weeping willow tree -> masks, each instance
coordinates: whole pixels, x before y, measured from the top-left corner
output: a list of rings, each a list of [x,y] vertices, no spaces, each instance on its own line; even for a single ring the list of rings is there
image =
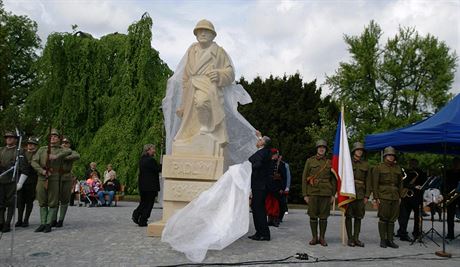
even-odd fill
[[[127,35],[117,33],[109,34],[99,39],[93,38],[90,34],[78,31],[71,33],[54,33],[49,36],[42,56],[39,61],[39,86],[26,101],[25,123],[34,134],[46,136],[49,126],[57,127],[72,140],[73,146],[81,155],[81,159],[76,163],[74,171],[77,176],[83,174],[89,162],[94,161],[98,163],[98,169],[102,171],[107,163],[112,163],[121,182],[127,185],[126,190],[131,193],[137,189],[138,162],[143,144],[152,143],[160,147],[163,142],[163,120],[160,108],[162,98],[164,97],[167,78],[173,73],[161,59],[157,51],[151,47],[152,21],[148,14],[144,14],[140,20],[129,27]]]

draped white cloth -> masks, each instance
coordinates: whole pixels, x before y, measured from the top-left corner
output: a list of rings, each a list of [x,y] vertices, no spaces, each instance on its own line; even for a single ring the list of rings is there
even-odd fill
[[[249,222],[249,207],[248,203],[252,166],[247,160],[256,150],[257,139],[254,128],[237,110],[238,104],[247,104],[253,102],[250,96],[242,86],[234,83],[223,88],[225,120],[228,138],[228,142],[225,157],[228,169],[211,188],[203,192],[185,207],[174,214],[167,222],[162,234],[162,241],[170,244],[173,249],[183,252],[191,261],[198,262],[203,261],[208,249],[221,250],[248,232]],[[163,100],[162,107],[164,115],[166,132],[166,154],[171,154],[173,141],[179,129],[181,122],[175,111],[180,107],[183,90],[182,80],[187,57],[187,52],[179,64],[173,76],[168,80],[166,96]]]
[[[227,172],[209,189],[203,192],[185,207],[174,214],[167,222],[163,231],[161,240],[170,244],[173,249],[184,253],[189,260],[196,262],[202,262],[206,256],[207,250],[212,249],[217,250],[221,250],[235,241],[248,232],[249,224],[249,208],[248,201],[250,190],[250,180],[252,168],[250,161],[246,161],[243,163],[230,166]]]

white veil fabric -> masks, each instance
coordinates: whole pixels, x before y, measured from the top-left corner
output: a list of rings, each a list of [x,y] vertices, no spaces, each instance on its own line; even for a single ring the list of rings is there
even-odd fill
[[[211,249],[216,250],[222,250],[248,232],[249,226],[249,207],[248,202],[250,190],[250,178],[252,169],[251,162],[247,161],[243,163],[230,166],[228,170],[224,174],[211,188],[203,192],[195,199],[182,209],[177,212],[168,220],[162,233],[161,241],[169,243],[173,249],[184,253],[188,259],[194,262],[202,262],[206,256],[207,250]]]
[[[162,241],[170,244],[173,249],[184,253],[189,260],[196,262],[203,262],[208,249],[221,250],[247,233],[249,228],[249,203],[250,185],[252,166],[247,160],[257,149],[255,145],[257,141],[254,128],[237,110],[238,104],[247,104],[252,102],[251,96],[241,86],[234,83],[223,88],[224,92],[224,107],[226,128],[229,140],[225,151],[226,166],[232,165],[218,180],[211,188],[203,192],[185,207],[177,212],[168,220],[162,233]],[[170,155],[172,151],[172,143],[179,129],[181,120],[175,113],[181,103],[182,91],[182,79],[187,57],[187,52],[180,62],[173,76],[168,80],[166,95],[162,103],[162,107],[164,115],[166,134],[166,154]]]
[[[227,154],[225,155],[229,160],[228,165],[241,163],[249,158],[256,150],[255,145],[257,141],[255,134],[255,128],[237,111],[238,103],[244,105],[253,102],[250,96],[242,86],[234,82],[230,85],[223,88],[224,92],[224,103],[225,121],[229,142],[227,145]],[[170,155],[172,151],[172,143],[180,127],[181,120],[176,114],[176,110],[180,107],[183,92],[182,85],[182,79],[187,58],[187,51],[176,68],[174,75],[168,79],[166,95],[162,102],[162,108],[164,116],[164,120],[166,136],[166,154]]]

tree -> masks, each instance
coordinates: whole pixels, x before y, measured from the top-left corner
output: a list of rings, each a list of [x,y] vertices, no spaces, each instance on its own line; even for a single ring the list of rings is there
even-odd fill
[[[148,14],[144,14],[140,20],[129,26],[127,35],[116,33],[106,35],[99,39],[93,38],[91,34],[79,31],[73,26],[73,33],[54,33],[49,36],[41,58],[38,63],[38,78],[41,85],[27,98],[24,123],[32,134],[46,136],[48,127],[52,125],[58,128],[71,139],[73,146],[82,155],[74,168],[74,173],[81,178],[89,162],[94,161],[102,165],[112,163],[122,183],[126,184],[127,193],[135,192],[137,185],[138,161],[144,144],[151,143],[160,146],[164,142],[162,134],[163,120],[160,108],[161,101],[165,94],[166,80],[173,73],[160,58],[158,52],[151,47],[152,21]]]
[[[243,78],[239,79],[239,83],[248,91],[252,98],[253,102],[238,108],[244,117],[257,129],[272,139],[274,147],[278,148],[285,159],[289,164],[292,176],[291,195],[292,202],[303,203],[301,195],[301,177],[306,159],[316,153],[315,148],[315,142],[318,135],[313,135],[304,129],[313,123],[321,127],[327,119],[321,120],[319,110],[325,110],[325,116],[335,125],[338,114],[338,109],[334,102],[332,102],[330,97],[321,98],[321,89],[316,87],[316,80],[305,84],[299,74],[295,74],[291,76],[275,77],[271,76],[263,81],[259,76],[250,83]],[[330,137],[332,141],[335,128]]]
[[[27,96],[34,86],[36,73],[34,69],[34,65],[38,57],[37,53],[40,46],[40,39],[37,34],[37,23],[24,16],[18,16],[4,10],[3,1],[0,0],[0,129],[12,128],[19,118],[20,110]]]
[[[344,39],[351,57],[351,62],[341,62],[335,74],[326,77],[326,83],[332,90],[333,97],[344,104],[348,112],[347,121],[351,129],[350,133],[356,138],[362,140],[365,134],[383,131],[412,123],[423,118],[444,106],[451,96],[449,92],[454,79],[454,75],[457,64],[457,57],[444,42],[440,41],[432,35],[420,36],[414,28],[408,28],[400,27],[398,33],[393,37],[388,39],[385,45],[381,46],[379,42],[383,33],[379,25],[372,20],[360,36],[351,36],[345,35]]]

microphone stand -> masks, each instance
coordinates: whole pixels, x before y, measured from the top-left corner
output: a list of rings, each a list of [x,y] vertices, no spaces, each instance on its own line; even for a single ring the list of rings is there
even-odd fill
[[[417,238],[416,238],[412,241],[410,245],[412,245],[416,242],[420,244],[421,245],[427,246],[423,240],[423,238],[426,234],[423,230],[423,198],[422,196],[422,201],[420,202],[418,206],[419,220],[417,223],[419,224],[419,232]],[[426,190],[429,184],[430,179],[426,179],[426,180],[419,190],[421,195],[423,196],[423,192]]]
[[[21,153],[22,140],[22,136],[17,128],[16,129],[16,134],[19,138],[19,143],[18,141],[16,152],[15,163],[13,167],[13,173],[12,180],[10,181],[14,182],[14,184],[15,188],[17,184],[19,179],[19,167],[20,161],[23,156]],[[12,232],[10,250],[10,255],[11,261],[13,258],[14,245],[15,235],[15,224],[16,218],[17,196],[17,190],[15,189],[13,197],[13,205]]]

